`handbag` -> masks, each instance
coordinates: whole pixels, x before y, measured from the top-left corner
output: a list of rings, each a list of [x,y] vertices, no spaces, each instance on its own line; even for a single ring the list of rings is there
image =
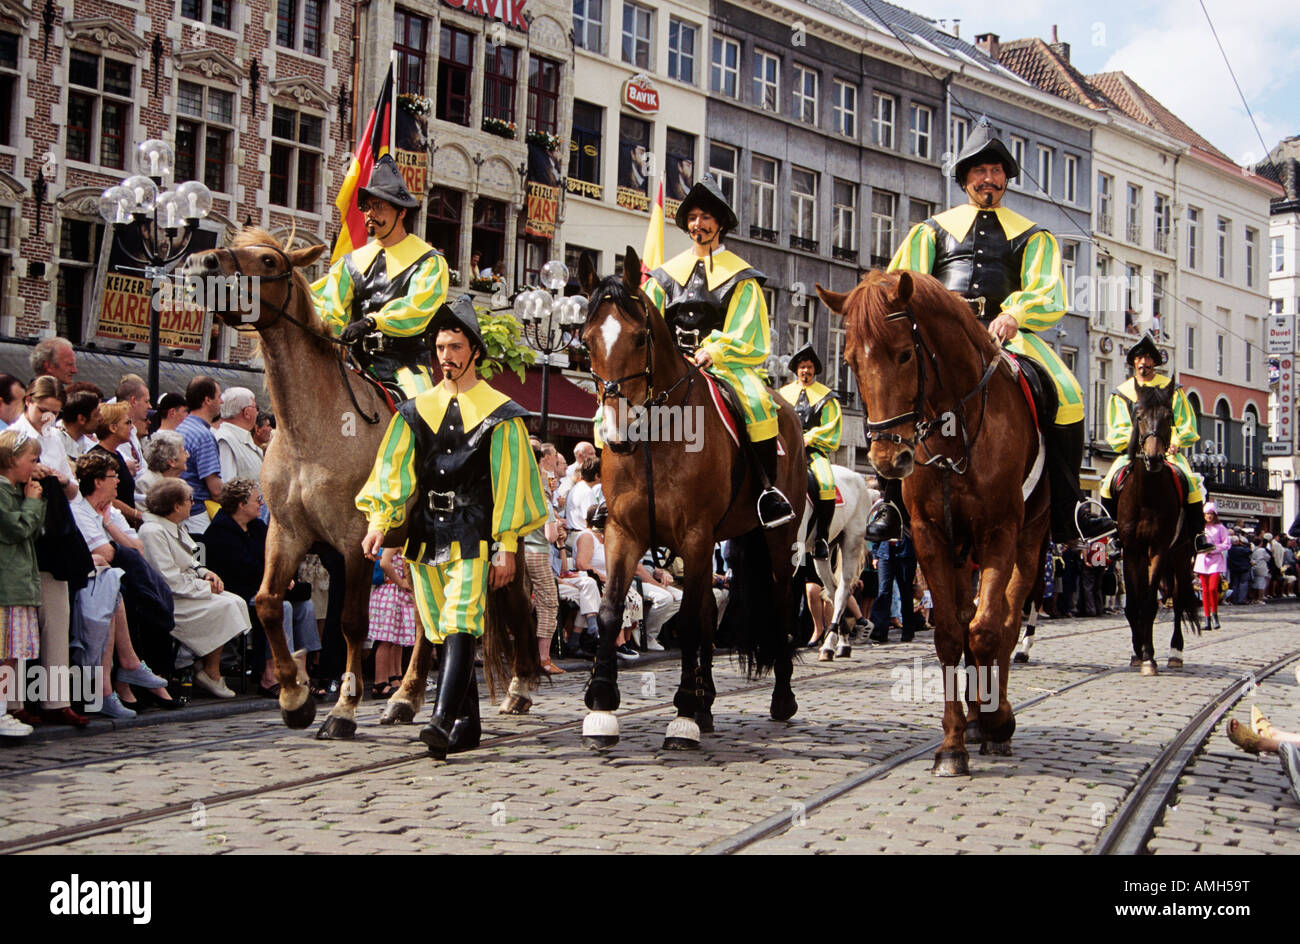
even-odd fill
[[[68,499],[56,476],[47,476],[40,480],[46,511],[42,532],[35,541],[38,570],[49,574],[56,580],[67,582],[74,593],[86,587],[91,573],[95,570],[95,563],[73,517]]]

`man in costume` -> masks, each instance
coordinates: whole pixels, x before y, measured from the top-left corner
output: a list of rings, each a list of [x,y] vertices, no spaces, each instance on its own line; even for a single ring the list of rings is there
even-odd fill
[[[815,379],[824,367],[812,345],[808,344],[789,358],[787,368],[797,379],[779,390],[780,396],[793,406],[803,428],[805,448],[809,462],[809,495],[814,497],[814,559],[829,560],[829,532],[835,508],[836,489],[829,457],[839,447],[842,430],[841,409],[835,392]]]
[[[385,533],[406,523],[408,530],[403,556],[407,560],[418,612],[426,633],[435,644],[443,644],[438,695],[432,719],[419,736],[436,758],[478,746],[481,732],[475,671],[475,639],[483,634],[487,590],[506,586],[513,580],[520,537],[546,524],[546,497],[523,419],[528,412],[478,378],[477,363],[487,353],[471,300],[463,295],[451,306],[442,306],[430,322],[443,379],[437,386],[402,404],[390,423],[371,474],[355,502],[370,524],[362,546],[369,559],[379,558]],[[407,502],[415,499],[408,519]]]
[[[1109,398],[1107,418],[1107,443],[1119,453],[1101,485],[1102,502],[1113,517],[1117,514],[1118,491],[1114,484],[1118,473],[1130,463],[1127,452],[1134,428],[1134,409],[1138,396],[1138,385],[1164,388],[1173,383],[1173,428],[1167,460],[1183,478],[1185,499],[1183,531],[1193,535],[1197,554],[1215,550],[1204,534],[1203,495],[1200,476],[1191,469],[1186,458],[1179,450],[1190,447],[1200,439],[1195,415],[1184,391],[1172,378],[1156,372],[1156,366],[1165,362],[1151,333],[1147,332],[1127,353],[1126,361],[1134,373]]]
[[[691,238],[692,247],[653,271],[642,287],[666,319],[679,348],[701,368],[732,387],[740,399],[748,438],[756,457],[763,488],[758,501],[758,516],[764,528],[774,528],[790,520],[795,515],[786,497],[773,485],[777,475],[778,410],[761,370],[769,352],[769,316],[761,287],[767,278],[721,244],[726,233],[735,229],[739,221],[710,174],[695,184],[677,210],[675,224]]]
[[[1051,531],[1054,541],[1065,542],[1081,537],[1092,539],[1113,532],[1115,522],[1082,503],[1078,477],[1083,455],[1084,411],[1081,387],[1053,349],[1037,334],[1055,325],[1063,316],[1067,306],[1059,246],[1051,233],[1001,205],[1009,180],[1019,176],[1019,168],[1009,151],[985,123],[974,130],[954,169],[954,179],[966,193],[968,202],[915,225],[889,265],[889,271],[906,270],[928,273],[965,298],[990,334],[1014,353],[1032,359],[1046,371],[1056,389],[1058,406],[1055,417],[1040,417],[1047,448],[1046,462],[1051,490]],[[892,482],[867,526],[868,541],[897,538],[902,526],[901,485]]]
[[[351,344],[357,359],[400,400],[410,398],[433,387],[430,356],[424,333],[447,296],[448,270],[443,255],[414,234],[406,233],[405,213],[419,204],[404,185],[393,157],[384,155],[375,163],[366,186],[358,190],[358,206],[364,214],[370,241],[335,263],[324,277],[312,285],[313,298],[322,320],[341,339]]]

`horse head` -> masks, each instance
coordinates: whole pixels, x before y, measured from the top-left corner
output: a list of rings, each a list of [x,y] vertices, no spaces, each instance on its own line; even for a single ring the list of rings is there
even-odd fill
[[[1134,409],[1134,428],[1129,447],[1129,458],[1141,457],[1149,471],[1155,471],[1163,463],[1171,442],[1173,422],[1173,384],[1158,387],[1138,384],[1137,389],[1138,398]]]
[[[321,244],[292,250],[280,246],[273,236],[258,228],[248,227],[236,234],[229,248],[208,250],[191,255],[183,271],[188,283],[200,285],[204,301],[219,319],[232,327],[262,330],[287,316],[323,335],[324,329],[315,315],[306,278],[298,270],[313,263],[327,247]]]

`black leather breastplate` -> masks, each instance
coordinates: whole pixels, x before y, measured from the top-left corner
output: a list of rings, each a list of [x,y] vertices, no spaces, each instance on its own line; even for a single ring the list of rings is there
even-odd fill
[[[801,428],[805,432],[820,425],[822,411],[828,400],[836,396],[832,390],[814,404],[810,402],[806,390],[801,390],[794,408],[801,423]]]
[[[345,262],[353,282],[353,293],[349,322],[356,322],[379,311],[389,302],[407,296],[414,273],[436,250],[429,250],[392,280],[388,278],[386,265],[380,263],[378,255],[366,273],[361,273],[351,256],[346,257]],[[423,337],[396,338],[385,336],[378,340],[362,338],[351,347],[361,364],[370,368],[380,380],[395,388],[395,375],[400,368],[422,366],[432,369],[432,358]]]
[[[997,317],[1007,296],[1021,288],[1021,269],[1024,250],[1030,237],[1042,229],[1036,225],[1012,240],[1008,240],[995,214],[990,211],[980,211],[965,238],[959,241],[933,219],[926,221],[936,234],[936,254],[932,274],[947,287],[969,299],[984,298],[984,313],[981,320],[986,323]]]
[[[664,315],[680,350],[687,354],[693,354],[712,331],[723,331],[732,292],[745,279],[755,278],[761,284],[766,278],[762,273],[751,268],[743,270],[711,291],[708,287],[704,259],[696,263],[684,285],[678,285],[662,268],[654,270],[652,276],[665,292]]]

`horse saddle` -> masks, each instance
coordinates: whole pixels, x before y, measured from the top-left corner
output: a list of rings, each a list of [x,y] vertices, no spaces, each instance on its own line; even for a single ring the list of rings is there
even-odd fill
[[[1008,357],[1016,371],[1019,383],[1034,416],[1036,428],[1041,432],[1054,421],[1058,406],[1058,400],[1055,385],[1044,367],[1031,358],[1023,356],[1004,350],[1004,355]]]
[[[714,377],[706,371],[700,371],[706,382],[714,407],[736,446],[740,447],[740,438],[744,430],[744,416],[738,394],[731,385]]]
[[[1171,475],[1180,504],[1185,503],[1186,497],[1190,489],[1190,483],[1186,482],[1184,475],[1178,467],[1171,463],[1166,463],[1166,467]],[[1113,492],[1117,498],[1133,468],[1133,463],[1129,462],[1118,471],[1112,484]]]

